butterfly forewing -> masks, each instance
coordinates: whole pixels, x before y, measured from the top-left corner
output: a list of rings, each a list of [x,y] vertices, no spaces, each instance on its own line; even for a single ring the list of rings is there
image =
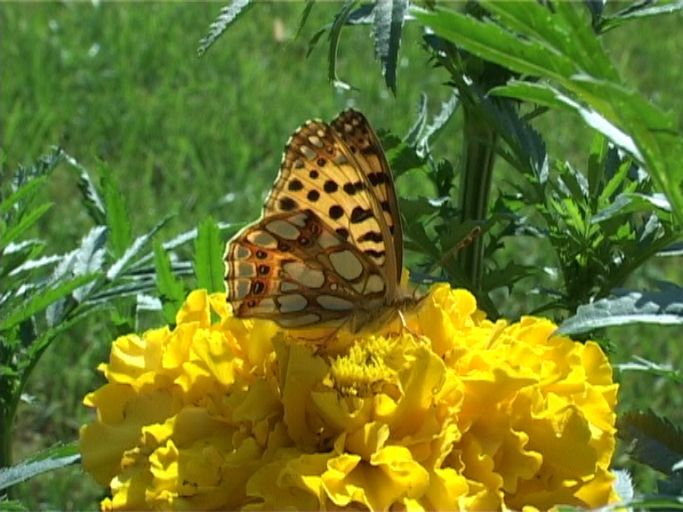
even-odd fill
[[[402,248],[400,223],[397,216],[396,201],[389,169],[378,141],[362,114],[354,111],[344,111],[330,126],[320,121],[310,121],[295,132],[286,146],[280,173],[264,208],[263,217],[281,212],[307,208],[317,212],[319,216],[339,234],[361,250],[373,261],[387,272],[393,282],[398,275],[401,262]]]
[[[396,256],[396,280],[401,280],[403,248],[401,222],[393,178],[382,147],[374,131],[367,120],[361,113],[354,110],[345,110],[330,124],[341,137],[354,156],[357,167],[364,173],[371,192],[383,213],[383,219],[393,239],[393,250]]]
[[[241,231],[229,242],[226,254],[228,297],[236,316],[269,318],[286,327],[302,327],[370,312],[392,303],[397,295],[402,259],[402,234],[393,182],[382,148],[364,116],[356,111],[349,110],[342,113],[329,125],[321,121],[309,121],[293,134],[286,147],[279,175],[265,204],[261,219]]]

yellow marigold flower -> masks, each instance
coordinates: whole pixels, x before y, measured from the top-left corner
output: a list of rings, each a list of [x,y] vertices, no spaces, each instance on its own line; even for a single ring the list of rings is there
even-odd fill
[[[314,344],[267,321],[235,319],[221,294],[210,295],[200,290],[192,292],[178,314],[176,326],[118,338],[113,345],[109,363],[100,365],[108,383],[85,397],[85,404],[97,410],[97,419],[81,429],[83,465],[112,495],[101,503],[102,509],[317,509],[344,508],[432,510],[548,509],[560,504],[593,508],[617,501],[609,468],[615,445],[615,410],[617,389],[608,360],[596,342],[579,343],[554,333],[556,326],[546,319],[529,317],[514,323],[488,321],[469,292],[437,284],[416,308],[405,313],[406,327],[395,321],[375,332],[354,335],[342,329],[326,342]]]

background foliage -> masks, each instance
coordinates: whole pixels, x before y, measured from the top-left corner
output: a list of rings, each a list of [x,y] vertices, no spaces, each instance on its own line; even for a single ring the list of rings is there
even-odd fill
[[[160,221],[170,215],[157,240],[168,240],[199,225],[208,216],[235,224],[254,219],[275,175],[282,146],[293,129],[310,116],[329,119],[348,105],[362,109],[375,126],[403,137],[413,125],[423,91],[431,114],[451,97],[447,68],[435,68],[423,46],[419,25],[406,23],[397,64],[397,96],[385,87],[368,29],[362,27],[340,41],[336,66],[331,72],[324,37],[307,60],[310,38],[336,16],[342,4],[316,4],[299,39],[294,38],[305,4],[260,4],[244,14],[201,60],[196,57],[196,47],[219,8],[214,4],[3,4],[0,14],[2,49],[0,113],[3,160],[2,184],[6,186],[10,170],[35,161],[57,143],[90,171],[99,190],[121,190],[110,199],[111,211],[122,208],[131,220],[128,228],[122,226],[108,242],[112,258],[124,254],[137,235],[151,232]],[[41,359],[26,388],[14,432],[14,461],[18,461],[55,442],[74,439],[86,413],[79,403],[83,395],[101,383],[94,369],[107,355],[111,338],[132,329],[130,311],[125,308],[96,314],[58,337]],[[683,68],[677,64],[683,51],[683,39],[676,37],[683,16],[673,15],[635,21],[605,34],[602,41],[628,84],[683,121]],[[55,168],[35,199],[39,203],[55,203],[28,232],[46,241],[50,255],[71,251],[97,223],[81,198],[77,168],[66,159]],[[17,486],[16,497],[30,508],[90,508],[101,491],[73,466]],[[612,327],[606,337],[612,341],[614,362],[630,362],[633,354],[677,369],[683,359],[680,327]],[[683,424],[681,392],[670,379],[623,372],[621,400],[624,410],[649,407],[678,425]],[[554,111],[540,117],[535,126],[544,136],[550,155],[584,167],[594,135],[579,119],[567,112]],[[138,253],[158,271],[157,289],[167,305],[182,298],[182,290],[168,269],[190,273],[192,243],[180,248],[181,261],[169,261],[159,243]],[[632,288],[652,289],[657,279],[683,283],[681,267],[673,257],[651,261],[630,278]],[[457,163],[462,161],[462,118],[456,115],[433,146],[433,153]],[[543,245],[530,237],[519,237],[506,244],[502,252],[530,266],[548,258]],[[435,190],[413,171],[399,178],[399,193],[409,209],[411,200]],[[501,158],[494,170],[494,189],[513,193],[521,182]],[[506,298],[501,313],[512,316],[529,311],[535,302],[521,293]],[[227,238],[205,221],[196,250],[210,253],[218,237]],[[331,88],[329,76],[350,82],[357,90]],[[142,326],[161,322],[160,316],[137,317]],[[644,490],[654,490],[652,477],[644,476]],[[201,283],[212,283],[212,275],[198,275]],[[126,203],[116,207],[117,195]]]

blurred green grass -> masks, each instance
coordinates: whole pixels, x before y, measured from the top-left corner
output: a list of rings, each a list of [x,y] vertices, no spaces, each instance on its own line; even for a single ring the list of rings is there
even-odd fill
[[[419,27],[408,25],[401,49],[397,98],[385,88],[366,28],[347,29],[340,47],[339,74],[359,90],[339,93],[328,84],[325,41],[306,59],[307,41],[315,29],[330,21],[340,4],[317,3],[301,39],[293,39],[303,3],[263,3],[248,11],[202,59],[196,58],[196,46],[222,5],[213,3],[145,3],[137,4],[60,2],[56,3],[3,3],[0,9],[2,60],[0,67],[0,138],[8,169],[33,160],[57,143],[91,170],[104,165],[116,175],[129,207],[136,233],[142,233],[169,212],[177,214],[161,236],[168,237],[193,227],[208,213],[223,221],[242,222],[257,217],[261,200],[275,177],[283,146],[290,133],[309,116],[329,119],[348,105],[362,109],[378,128],[389,129],[402,136],[411,124],[420,93],[427,92],[433,113],[450,93],[445,72],[433,68],[420,46]],[[80,404],[83,395],[102,383],[94,368],[107,357],[112,331],[104,322],[91,321],[53,345],[41,361],[26,390],[35,400],[22,407],[15,432],[17,461],[54,442],[77,438],[78,426],[91,416]],[[608,34],[604,39],[627,82],[683,118],[683,67],[679,64],[683,41],[678,32],[683,17],[677,15],[640,22]],[[93,509],[103,491],[74,467],[50,474],[19,487],[17,496],[31,509]],[[57,204],[39,230],[57,252],[72,247],[89,225],[71,173],[56,172],[48,196]],[[609,331],[615,346],[614,361],[624,361],[634,354],[679,366],[683,356],[680,328],[646,329],[628,327]],[[640,376],[626,376],[621,397],[626,405],[650,406],[681,422],[682,398],[670,384]],[[551,114],[537,123],[555,156],[583,163],[589,131],[573,117]],[[680,268],[653,263],[635,277],[633,282],[645,286],[655,277],[681,278]],[[439,155],[458,161],[460,141],[457,119],[436,147]],[[398,184],[401,195],[423,190],[418,176],[407,177]]]

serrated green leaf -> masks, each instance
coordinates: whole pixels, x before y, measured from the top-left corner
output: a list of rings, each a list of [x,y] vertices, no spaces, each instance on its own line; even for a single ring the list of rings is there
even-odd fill
[[[80,245],[75,254],[75,263],[73,269],[74,275],[82,275],[98,271],[102,269],[104,258],[104,250],[106,242],[106,226],[94,226],[82,240]]]
[[[48,471],[74,464],[80,460],[80,455],[78,451],[78,446],[75,442],[68,445],[50,448],[41,452],[30,459],[21,463],[8,468],[0,468],[0,490],[6,489],[13,485],[25,481]]]
[[[374,28],[373,32],[374,38],[375,54],[381,63],[386,85],[395,93],[396,89],[396,69],[403,25],[408,8],[408,0],[383,0],[375,3],[374,14]]]
[[[103,226],[106,222],[106,214],[104,202],[87,169],[78,162],[75,158],[64,152],[64,158],[78,173],[78,181],[77,185],[84,200],[84,204],[95,224]]]
[[[415,16],[442,36],[478,56],[518,72],[555,81],[565,92],[557,91],[554,98],[565,103],[579,114],[587,124],[600,131],[617,145],[624,148],[642,163],[661,191],[667,194],[678,220],[683,221],[683,148],[683,138],[677,131],[675,119],[634,92],[625,88],[611,65],[601,65],[608,60],[595,36],[589,34],[588,23],[583,23],[575,5],[570,2],[560,2],[552,23],[540,22],[549,10],[535,2],[495,2],[487,1],[482,4],[499,17],[496,23],[477,21],[456,12],[437,11],[429,13],[416,10]],[[510,24],[511,30],[507,30],[501,22]]]
[[[103,166],[102,181],[103,196],[106,214],[106,221],[109,232],[108,238],[110,251],[115,258],[120,258],[132,242],[132,230],[126,205],[124,199],[112,170]]]
[[[554,90],[546,84],[537,82],[529,82],[521,80],[511,80],[508,84],[493,88],[490,92],[491,95],[518,99],[542,106],[559,110],[571,111],[572,109],[566,103],[559,100],[556,95]]]
[[[410,146],[400,141],[390,149],[385,149],[385,153],[394,178],[398,178],[406,172],[424,167],[427,163],[425,158],[418,156],[415,146]]]
[[[537,76],[548,76],[559,79],[572,74],[575,68],[571,60],[562,55],[552,54],[541,44],[533,40],[522,39],[517,35],[496,24],[483,22],[469,16],[453,11],[439,10],[430,12],[413,9],[414,14],[417,19],[432,29],[439,35],[463,47],[481,58],[487,59],[521,73]],[[524,3],[515,3],[520,6]]]
[[[598,204],[608,204],[614,200],[614,196],[618,190],[622,189],[627,182],[626,180],[631,166],[631,162],[627,160],[622,163],[605,185],[603,190],[596,189],[596,194],[598,197]]]
[[[0,202],[0,216],[4,215],[21,202],[30,198],[36,193],[38,189],[44,185],[47,179],[45,176],[41,176],[32,179],[21,186]]]
[[[438,258],[439,254],[439,249],[433,241],[429,237],[426,232],[424,225],[419,222],[414,222],[404,222],[404,232],[406,248],[428,256],[434,260]]]
[[[98,276],[95,274],[90,275],[77,276],[70,280],[60,282],[56,285],[51,287],[38,290],[25,300],[18,306],[8,311],[4,310],[0,312],[0,331],[6,331],[18,325],[38,312],[44,310],[50,305],[56,302],[70,294],[78,288],[94,280]]]
[[[157,286],[161,296],[173,300],[183,300],[185,293],[184,287],[181,281],[176,278],[172,270],[170,259],[159,243],[154,243],[156,278]]]
[[[607,221],[619,216],[636,212],[650,212],[654,208],[667,212],[671,212],[671,206],[662,194],[656,194],[650,195],[635,193],[626,193],[618,195],[608,207],[601,210],[591,218],[591,223],[599,223]]]
[[[15,278],[22,273],[37,268],[52,264],[59,261],[61,257],[57,255],[47,256],[35,259],[45,249],[45,242],[38,240],[24,240],[19,243],[13,244],[3,248],[0,253],[0,278],[2,278],[2,289],[7,290],[12,288],[8,274],[12,273],[12,278]]]
[[[21,236],[41,218],[53,205],[53,203],[46,203],[36,207],[26,214],[22,216],[18,222],[7,227],[7,228],[4,232],[0,233],[0,248],[3,248],[14,241]]]
[[[448,100],[442,103],[439,113],[434,117],[433,121],[425,126],[420,135],[420,139],[416,143],[419,155],[424,156],[428,153],[431,145],[441,132],[456,111],[459,104],[459,97],[457,91],[455,90]]]
[[[197,54],[201,57],[227,29],[237,18],[241,14],[245,12],[252,4],[252,0],[233,0],[230,4],[222,8],[215,20],[211,24],[208,32],[200,41],[197,50]]]
[[[210,292],[216,292],[224,290],[224,264],[222,258],[224,249],[219,230],[215,222],[211,218],[207,218],[199,226],[197,238],[195,242],[195,251],[194,266],[199,288],[204,288]]]
[[[165,320],[170,324],[175,323],[175,316],[183,301],[185,296],[185,289],[182,282],[176,278],[172,270],[170,259],[159,243],[155,243],[154,246],[156,277],[156,282],[162,304]]]
[[[416,145],[420,134],[425,127],[427,116],[427,96],[423,91],[420,95],[420,100],[418,104],[416,118],[408,132],[403,139],[403,142],[410,146]]]
[[[404,198],[400,199],[400,210],[403,217],[410,219],[411,223],[418,222],[425,222],[420,220],[426,216],[432,216],[439,210],[427,197],[418,197],[416,198]]]
[[[576,71],[617,80],[617,73],[590,25],[583,15],[585,11],[568,2],[561,2],[551,8],[541,3],[533,2],[525,2],[518,5],[512,2],[499,2],[488,0],[482,0],[482,6],[514,31],[539,41],[551,52],[569,58]]]
[[[665,418],[659,417],[649,410],[648,412],[632,412],[625,414],[618,418],[617,425],[619,437],[625,440],[631,446],[633,456],[640,461],[667,475],[671,475],[673,466],[683,457],[683,431]]]
[[[118,277],[127,267],[131,261],[152,239],[155,234],[170,220],[171,216],[167,216],[158,223],[148,232],[144,235],[138,237],[130,247],[126,248],[123,254],[110,268],[107,272],[106,276],[108,280],[112,281]]]
[[[683,324],[683,289],[671,284],[667,289],[657,292],[622,291],[616,297],[601,299],[587,305],[579,306],[575,315],[565,320],[559,328],[559,332],[569,335],[578,334],[605,327],[625,325],[633,323],[647,323],[667,325]]]
[[[106,230],[105,226],[95,226],[90,231],[83,239],[79,248],[73,253],[73,266],[71,270],[74,276],[96,273],[102,273],[105,258]],[[78,302],[82,302],[95,285],[95,281],[74,291],[74,297]]]

